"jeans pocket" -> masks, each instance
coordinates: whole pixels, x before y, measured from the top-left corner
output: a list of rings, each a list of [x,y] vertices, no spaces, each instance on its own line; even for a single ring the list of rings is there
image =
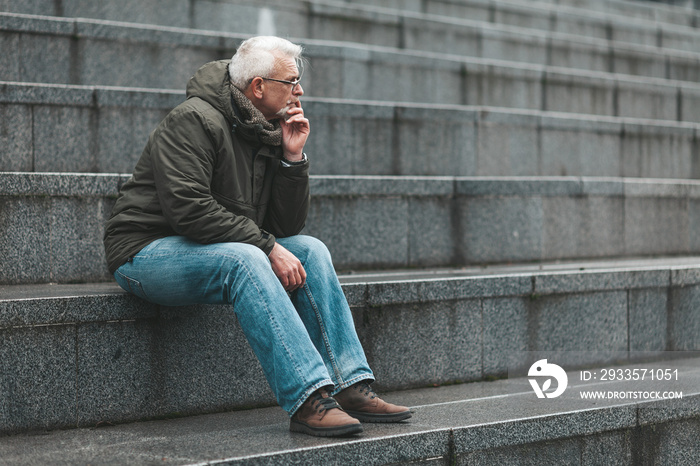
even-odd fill
[[[125,275],[118,270],[117,270],[114,275],[117,282],[124,290],[129,292],[143,299],[148,299],[147,295],[146,295],[140,282],[136,280]]]

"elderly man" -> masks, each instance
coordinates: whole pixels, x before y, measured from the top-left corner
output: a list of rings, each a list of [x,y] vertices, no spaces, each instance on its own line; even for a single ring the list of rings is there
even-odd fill
[[[151,135],[130,179],[122,188],[106,228],[104,240],[109,269],[122,288],[148,301],[167,306],[200,303],[231,304],[281,407],[290,414],[290,430],[318,436],[340,436],[362,432],[361,422],[399,422],[412,416],[409,408],[388,404],[376,396],[369,384],[374,378],[356,334],[352,317],[325,246],[313,237],[298,235],[305,223],[309,204],[308,161],[303,149],[311,128],[299,100],[303,93],[298,69],[302,47],[277,37],[255,37],[243,42],[231,60],[208,63],[198,70],[187,85],[187,100],[170,112]]]

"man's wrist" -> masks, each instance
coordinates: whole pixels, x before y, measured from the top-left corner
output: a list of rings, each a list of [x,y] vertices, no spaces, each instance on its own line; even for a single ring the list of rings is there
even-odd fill
[[[290,159],[284,156],[282,157],[281,164],[286,167],[288,167],[300,165],[304,164],[307,160],[307,157],[305,153],[302,153],[301,157],[296,160]]]

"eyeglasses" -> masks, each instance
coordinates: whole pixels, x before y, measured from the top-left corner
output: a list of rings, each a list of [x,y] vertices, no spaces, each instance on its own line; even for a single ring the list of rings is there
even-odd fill
[[[300,79],[296,79],[293,81],[284,80],[276,79],[271,78],[261,77],[261,79],[269,81],[279,82],[280,83],[292,85],[291,92],[294,93],[297,87],[300,83]]]

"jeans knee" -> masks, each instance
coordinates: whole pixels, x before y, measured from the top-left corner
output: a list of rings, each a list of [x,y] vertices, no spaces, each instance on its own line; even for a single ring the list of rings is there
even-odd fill
[[[221,243],[225,245],[231,244],[230,248],[224,247],[221,266],[223,270],[229,272],[238,271],[248,271],[255,275],[262,274],[270,271],[269,259],[262,250],[255,246],[243,243]]]
[[[320,240],[314,237],[305,235],[299,235],[296,237],[300,243],[307,249],[311,251],[323,251],[327,252],[328,250],[325,244]]]
[[[272,296],[284,291],[281,287],[279,280],[273,272],[267,255],[259,247],[241,243],[230,243],[233,245],[222,254],[221,271],[221,279],[229,302],[235,305],[241,296],[253,293],[257,296]],[[234,307],[237,313],[244,309],[251,310],[245,307]]]
[[[333,265],[330,253],[326,245],[320,240],[314,237],[303,235],[299,235],[294,237],[293,251],[302,262],[307,263],[314,263],[319,264],[324,263]]]

